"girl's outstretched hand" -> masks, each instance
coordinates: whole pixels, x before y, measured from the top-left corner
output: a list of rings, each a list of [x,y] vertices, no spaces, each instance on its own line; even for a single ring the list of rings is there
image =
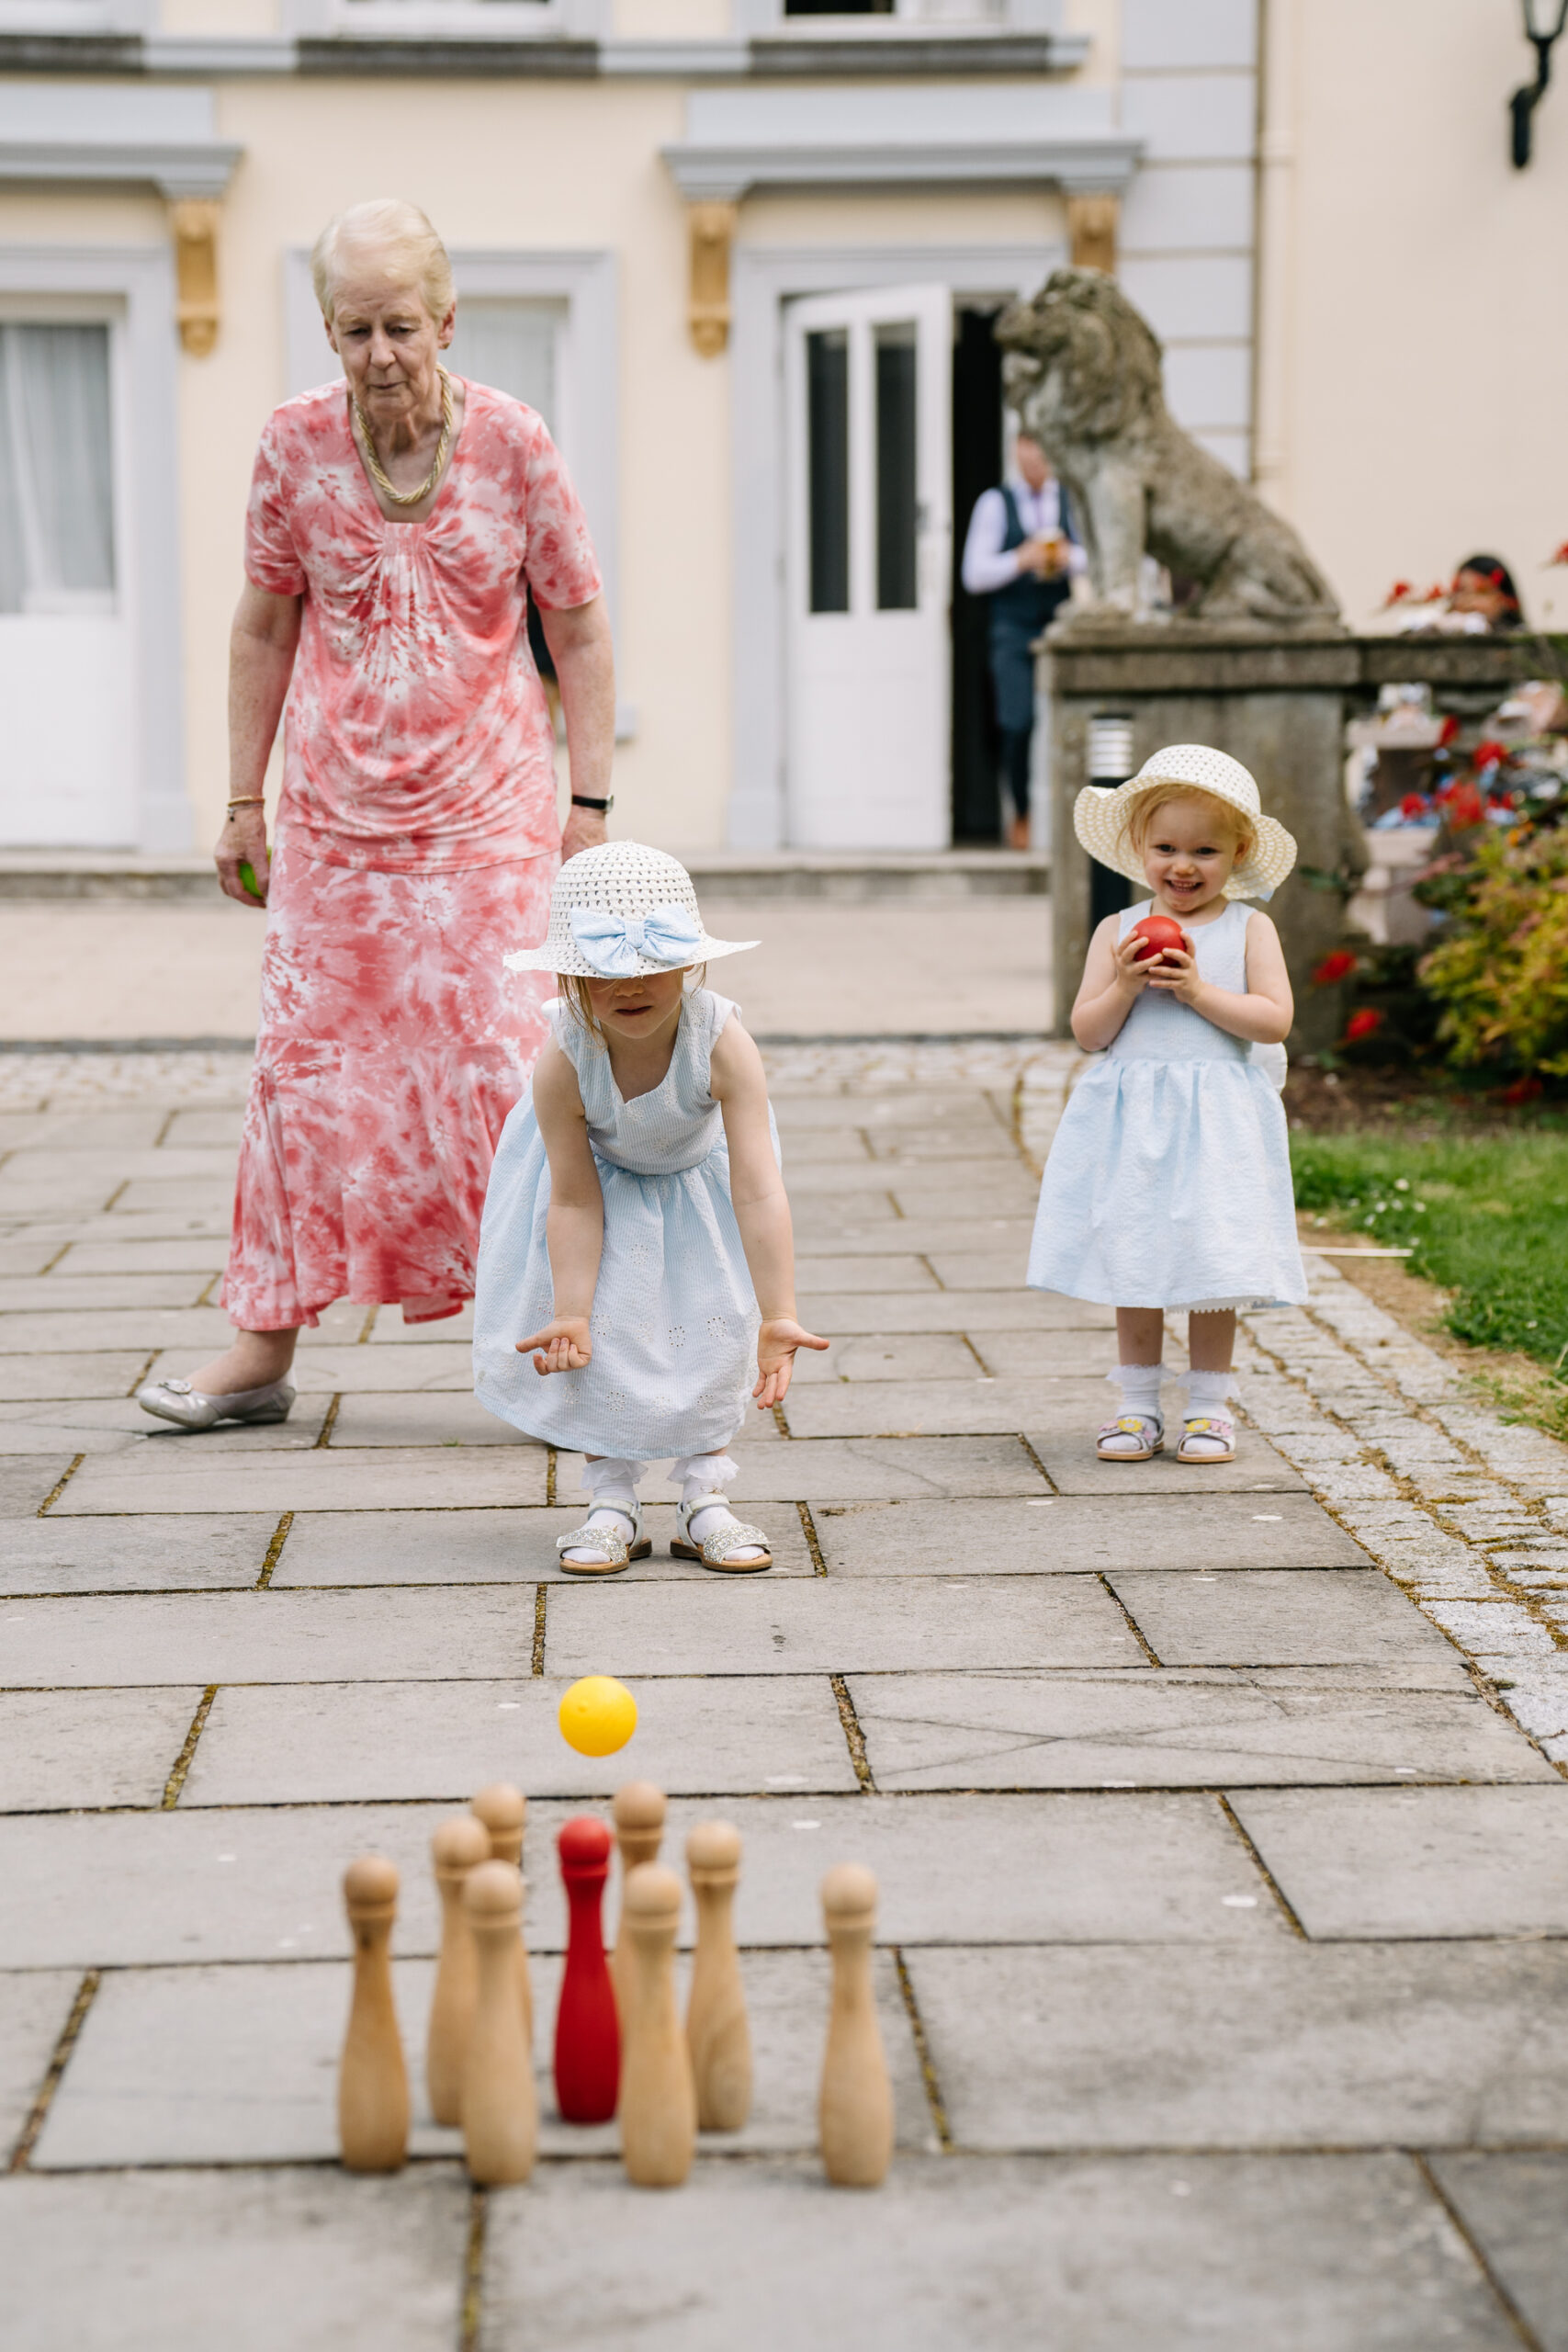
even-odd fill
[[[539,1333],[516,1343],[517,1352],[541,1351],[534,1354],[534,1368],[540,1375],[586,1367],[592,1353],[589,1320],[586,1317],[557,1317]]]
[[[782,1317],[762,1322],[758,1338],[759,1379],[752,1393],[760,1411],[782,1402],[790,1384],[795,1353],[800,1347],[825,1351],[831,1342],[809,1333],[792,1318]]]

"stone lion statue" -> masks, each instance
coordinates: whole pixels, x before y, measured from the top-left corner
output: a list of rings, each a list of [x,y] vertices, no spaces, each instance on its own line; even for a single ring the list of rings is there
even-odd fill
[[[1091,585],[1100,607],[1136,616],[1143,613],[1142,559],[1146,553],[1200,590],[1183,616],[1217,621],[1332,622],[1339,611],[1331,592],[1293,530],[1171,419],[1163,396],[1161,345],[1111,277],[1091,268],[1060,268],[1032,300],[1010,304],[997,324],[1007,399],[1064,480],[1088,556]]]

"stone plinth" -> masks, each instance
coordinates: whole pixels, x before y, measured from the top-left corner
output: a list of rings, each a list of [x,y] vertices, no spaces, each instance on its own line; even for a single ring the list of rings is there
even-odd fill
[[[1077,618],[1059,623],[1040,646],[1043,683],[1052,697],[1053,882],[1055,999],[1062,1035],[1081,978],[1090,927],[1090,863],[1072,830],[1072,803],[1085,782],[1089,720],[1098,714],[1125,710],[1132,718],[1134,767],[1165,742],[1208,742],[1241,760],[1258,777],[1265,807],[1298,841],[1299,866],[1269,906],[1284,941],[1297,1005],[1292,1053],[1325,1049],[1343,1032],[1341,991],[1311,987],[1310,970],[1341,939],[1345,898],[1332,888],[1312,888],[1302,869],[1352,877],[1367,866],[1365,839],[1344,794],[1344,722],[1388,681],[1418,680],[1463,696],[1533,676],[1562,674],[1562,641],[1521,636],[1487,639],[1355,638],[1331,630],[1245,631],[1194,622],[1132,623]]]

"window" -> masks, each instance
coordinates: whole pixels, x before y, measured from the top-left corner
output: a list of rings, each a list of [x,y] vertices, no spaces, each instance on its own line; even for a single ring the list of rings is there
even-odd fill
[[[881,324],[874,329],[874,382],[876,459],[877,605],[880,610],[916,610],[919,605],[916,560],[918,518],[916,417],[917,386],[917,332],[913,322]]]
[[[114,613],[116,580],[108,334],[107,325],[19,322],[0,323],[0,615]]]
[[[556,300],[465,296],[459,302],[457,330],[445,364],[466,378],[491,386],[525,402],[543,417],[553,435],[558,432],[560,397],[560,347],[569,315],[567,302]]]
[[[847,329],[836,328],[807,335],[807,409],[810,610],[814,613],[848,613],[850,606],[849,482],[849,340]]]

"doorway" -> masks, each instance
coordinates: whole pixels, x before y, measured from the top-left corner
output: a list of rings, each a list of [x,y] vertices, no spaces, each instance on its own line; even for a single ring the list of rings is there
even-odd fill
[[[17,847],[123,847],[136,839],[137,707],[124,582],[127,572],[118,440],[118,322],[23,315],[0,315],[0,706],[6,713],[6,755],[0,771],[0,842]]]
[[[946,847],[951,827],[949,605],[952,556],[952,294],[944,285],[903,285],[796,300],[785,311],[785,353],[788,464],[786,821],[789,843],[798,847],[921,851]]]
[[[955,316],[953,349],[953,508],[954,523],[952,575],[952,837],[954,844],[993,846],[1000,843],[999,741],[987,652],[988,614],[987,600],[965,591],[961,575],[964,541],[979,496],[1003,480],[1004,443],[1001,355],[993,329],[1004,305],[999,298],[960,299]]]

